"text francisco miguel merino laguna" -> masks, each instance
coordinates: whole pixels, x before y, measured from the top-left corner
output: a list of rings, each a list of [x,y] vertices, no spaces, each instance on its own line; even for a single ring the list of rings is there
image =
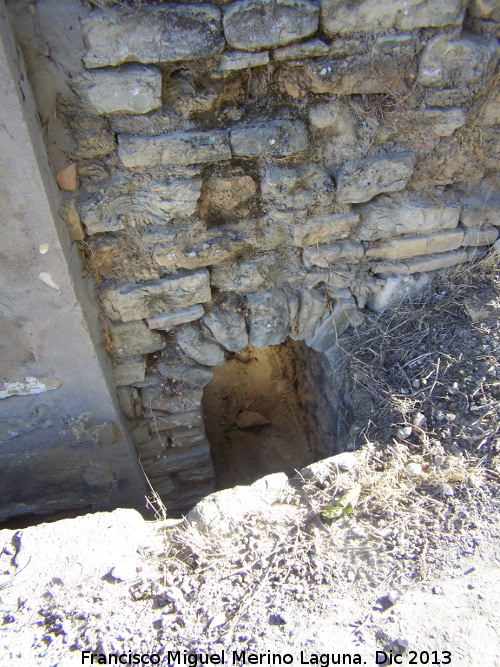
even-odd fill
[[[300,659],[295,660],[294,656],[288,653],[281,654],[268,651],[264,653],[249,652],[244,650],[227,652],[228,663],[226,660],[226,651],[222,650],[218,653],[191,653],[183,652],[178,651],[165,651],[162,656],[156,653],[146,654],[127,652],[129,653],[115,654],[93,653],[89,651],[82,651],[82,665],[96,664],[115,665],[166,665],[171,667],[180,666],[198,667],[198,665],[223,665],[227,664],[238,665],[289,665],[293,664],[302,665],[319,665],[326,667],[333,665],[362,665],[367,663],[359,653],[337,653],[319,654],[315,653],[307,655],[301,650]],[[400,664],[402,654],[394,654],[390,651],[390,655],[382,651],[377,651],[375,664]]]

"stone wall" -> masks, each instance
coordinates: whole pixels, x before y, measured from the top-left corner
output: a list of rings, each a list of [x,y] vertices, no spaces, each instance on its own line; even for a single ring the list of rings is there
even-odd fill
[[[348,326],[360,324],[366,308],[377,311],[427,285],[435,271],[456,267],[484,253],[497,239],[500,219],[498,60],[500,56],[500,3],[495,0],[393,0],[383,3],[372,0],[239,0],[219,3],[88,3],[75,0],[47,0],[28,4],[19,0],[8,3],[37,101],[52,166],[64,195],[62,209],[72,239],[81,247],[102,308],[104,340],[113,362],[119,400],[132,428],[142,465],[169,507],[184,507],[211,489],[212,469],[200,406],[204,386],[210,381],[211,368],[245,347],[276,345],[289,336],[330,357],[335,354],[337,340]]]

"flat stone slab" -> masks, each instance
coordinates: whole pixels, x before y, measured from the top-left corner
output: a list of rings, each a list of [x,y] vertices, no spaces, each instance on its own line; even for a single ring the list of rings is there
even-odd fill
[[[161,106],[161,74],[156,66],[131,65],[118,69],[101,69],[88,72],[86,76],[85,94],[92,110],[99,114],[124,113],[145,114]]]
[[[350,262],[356,261],[364,256],[364,249],[361,243],[350,241],[341,241],[341,242],[324,245],[311,246],[304,249],[303,254],[303,260],[306,267],[315,266],[323,268],[327,268],[339,260]]]
[[[125,167],[155,166],[159,165],[182,166],[227,160],[231,159],[231,151],[229,145],[227,132],[214,130],[209,132],[178,132],[155,136],[124,134],[118,134],[118,154]]]
[[[295,245],[299,247],[305,247],[346,238],[352,234],[358,224],[360,219],[359,214],[352,212],[344,214],[335,214],[327,216],[316,217],[308,220],[302,224],[295,227],[293,231],[293,240]]]
[[[319,6],[317,2],[306,0],[239,0],[229,5],[224,11],[223,23],[226,40],[234,48],[251,51],[255,51],[265,48],[284,45],[310,35],[317,31],[319,19]]]
[[[147,318],[165,311],[193,305],[209,301],[211,297],[209,274],[205,268],[188,274],[174,276],[138,284],[128,283],[102,290],[100,295],[102,306],[107,316],[113,321],[121,319],[125,322]]]
[[[277,48],[273,51],[273,56],[276,61],[298,60],[306,58],[319,57],[329,54],[329,46],[322,40],[318,38],[313,38],[313,39]]]
[[[411,151],[402,153],[394,153],[358,159],[351,160],[342,167],[337,178],[337,201],[342,202],[360,203],[368,201],[377,195],[386,192],[393,192],[401,190],[405,187],[414,169],[415,163],[415,156]]]
[[[220,65],[221,70],[225,72],[246,69],[250,67],[256,67],[265,65],[269,63],[269,51],[264,51],[257,53],[251,53],[244,51],[228,51],[221,56]]]
[[[259,124],[242,126],[231,129],[230,134],[231,149],[235,156],[248,157],[270,156],[279,157],[291,156],[307,150],[309,144],[307,129],[304,123],[300,121],[277,120]]]
[[[161,313],[153,317],[146,319],[146,323],[149,328],[154,330],[156,329],[168,331],[174,328],[178,325],[194,321],[200,319],[205,314],[205,310],[201,304],[197,304],[187,308]]]
[[[464,249],[450,252],[422,257],[419,257],[398,262],[398,261],[372,264],[371,268],[373,273],[385,275],[388,274],[410,274],[427,272],[458,265],[468,261],[467,253]]]
[[[392,28],[411,30],[431,26],[459,25],[463,21],[465,9],[464,3],[460,0],[388,0],[382,3],[377,0],[359,0],[355,3],[349,3],[344,0],[320,0],[321,12],[321,24],[326,33],[331,35],[364,32],[382,31]]]
[[[119,174],[105,181],[96,193],[81,196],[78,201],[78,208],[81,219],[89,235],[104,232],[110,232],[152,224],[164,224],[175,218],[189,217],[194,213],[201,193],[201,178],[182,178],[159,181],[150,179],[142,180],[138,177],[132,178]]]
[[[376,244],[366,251],[366,258],[389,259],[400,259],[424,255],[429,255],[458,249],[463,244],[464,238],[464,232],[460,229],[456,229],[434,234],[427,236],[406,236],[396,238]]]
[[[89,49],[83,59],[86,67],[91,68],[110,66],[133,61],[143,63],[158,63],[200,58],[216,54],[222,50],[224,43],[221,27],[221,13],[219,8],[208,4],[199,5],[161,5],[154,7],[143,6],[133,11],[121,11],[115,12],[110,9],[93,11],[84,22],[85,40]]]
[[[359,207],[361,222],[356,235],[361,240],[372,241],[407,234],[427,234],[456,228],[460,218],[462,206],[459,200],[436,191],[423,193],[403,192],[390,195],[383,195],[370,202]]]
[[[494,319],[498,319],[500,316],[500,299],[494,289],[488,289],[479,292],[465,299],[464,304],[466,311],[473,322],[479,322]]]

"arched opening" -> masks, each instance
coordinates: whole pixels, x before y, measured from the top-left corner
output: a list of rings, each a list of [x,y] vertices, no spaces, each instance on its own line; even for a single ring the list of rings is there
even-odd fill
[[[341,450],[341,441],[349,426],[350,422],[345,378],[336,369],[335,360],[324,354],[313,351],[303,342],[287,339],[284,343],[261,348],[250,346],[242,352],[233,355],[221,366],[214,368],[213,380],[203,389],[203,414],[216,476],[216,488],[221,489],[240,484],[248,484],[265,475],[276,472],[284,472],[290,474],[314,461],[334,454]]]

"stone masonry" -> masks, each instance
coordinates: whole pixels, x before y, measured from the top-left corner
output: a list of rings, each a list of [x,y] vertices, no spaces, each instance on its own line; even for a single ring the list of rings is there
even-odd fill
[[[51,0],[31,4],[14,0],[8,4],[36,97],[54,174],[76,168],[76,185],[65,189],[62,212],[74,241],[80,243],[101,307],[104,341],[112,360],[120,405],[130,424],[141,465],[169,509],[184,509],[213,489],[213,469],[201,411],[203,389],[212,377],[212,368],[249,346],[277,345],[292,336],[331,360],[343,331],[362,322],[366,307],[378,311],[426,286],[435,271],[449,270],[484,254],[497,238],[500,225],[500,97],[498,90],[500,3],[459,0],[357,0],[241,0],[195,4],[122,3]]]

